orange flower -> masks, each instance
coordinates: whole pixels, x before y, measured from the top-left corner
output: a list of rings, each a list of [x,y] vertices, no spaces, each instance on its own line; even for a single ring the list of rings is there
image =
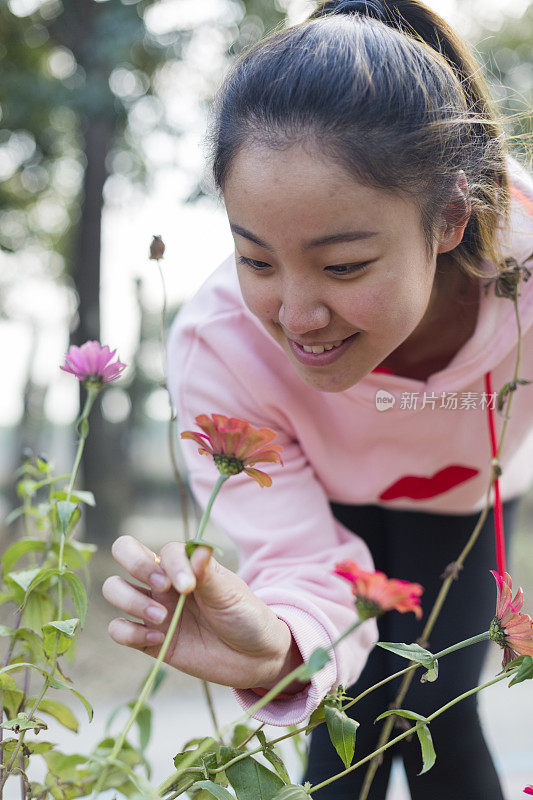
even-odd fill
[[[490,638],[501,646],[504,651],[502,665],[504,669],[508,663],[521,655],[528,655],[533,657],[533,621],[529,615],[520,613],[524,600],[521,586],[512,599],[512,581],[510,575],[506,572],[503,578],[499,573],[491,570],[497,584],[497,597],[496,614],[490,625]]]
[[[243,471],[256,480],[261,487],[271,486],[272,482],[270,476],[260,470],[249,468],[257,462],[282,462],[280,454],[283,446],[269,443],[277,436],[275,432],[267,428],[256,429],[249,422],[236,418],[230,418],[221,414],[203,415],[196,416],[195,420],[204,433],[186,431],[181,433],[181,439],[193,439],[200,445],[198,453],[212,456],[220,472],[227,475],[235,475]]]
[[[347,579],[353,584],[352,589],[353,593],[356,597],[356,605],[360,618],[365,619],[378,616],[389,610],[396,610],[403,613],[412,611],[418,619],[422,617],[422,611],[419,598],[425,589],[419,584],[397,579],[390,579],[381,571],[367,572],[360,569],[356,562],[348,560],[335,565],[335,573]]]

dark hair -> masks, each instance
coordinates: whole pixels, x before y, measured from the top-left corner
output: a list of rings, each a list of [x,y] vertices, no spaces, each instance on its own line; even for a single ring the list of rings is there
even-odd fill
[[[452,193],[460,170],[465,170],[472,212],[460,244],[449,254],[458,268],[471,275],[483,275],[481,263],[485,258],[502,268],[503,258],[496,234],[500,225],[510,225],[510,196],[503,120],[494,105],[480,67],[466,42],[438,15],[418,0],[330,0],[320,5],[306,22],[272,33],[235,61],[214,101],[212,127],[208,135],[215,186],[222,191],[234,158],[243,146],[253,143],[281,150],[297,143],[316,147],[327,157],[338,161],[357,181],[415,201],[419,209],[428,253],[433,255],[436,235],[446,209],[455,213],[455,222],[465,218],[465,201]]]

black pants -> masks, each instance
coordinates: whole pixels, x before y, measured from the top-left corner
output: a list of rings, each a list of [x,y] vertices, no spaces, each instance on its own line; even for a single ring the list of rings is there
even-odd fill
[[[421,583],[425,589],[421,599],[424,615],[419,621],[413,613],[387,612],[378,621],[380,641],[413,643],[419,637],[442,583],[440,576],[448,564],[457,558],[480,515],[446,515],[413,511],[392,510],[376,506],[351,506],[332,503],[333,516],[365,540],[372,554],[376,568],[395,578]],[[385,800],[393,756],[402,757],[412,800],[503,800],[499,779],[483,736],[477,710],[477,694],[459,703],[429,724],[437,756],[436,764],[426,774],[418,775],[422,768],[420,746],[416,735],[399,743],[383,753],[383,760],[374,777],[368,800]],[[496,583],[489,570],[496,569],[493,513],[491,509],[475,546],[467,557],[458,581],[454,581],[430,638],[429,649],[436,653],[452,644],[487,630],[495,613]],[[441,658],[438,681],[420,684],[421,671],[417,671],[402,704],[403,708],[428,715],[458,695],[477,685],[488,647],[498,647],[493,642],[481,642]],[[398,678],[371,693],[346,712],[359,722],[354,762],[375,750],[384,720],[373,725],[375,718],[392,704],[402,679]],[[307,770],[304,779],[314,785],[345,769],[331,743],[324,723],[312,732]],[[347,692],[352,697],[407,665],[407,661],[376,646],[371,652],[360,678]],[[316,792],[317,800],[357,800],[367,768],[367,764]],[[509,556],[509,545],[520,497],[503,504],[507,560]],[[395,727],[393,736],[401,732]]]

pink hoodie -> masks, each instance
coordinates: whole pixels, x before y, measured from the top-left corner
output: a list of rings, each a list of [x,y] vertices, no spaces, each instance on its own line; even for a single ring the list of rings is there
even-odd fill
[[[367,544],[333,518],[329,501],[446,513],[475,513],[483,508],[490,475],[490,446],[486,406],[496,398],[485,395],[484,375],[490,370],[494,394],[514,376],[517,330],[512,300],[495,297],[494,286],[482,290],[478,320],[474,334],[446,367],[423,382],[376,369],[343,393],[323,393],[302,382],[283,350],[244,305],[236,274],[234,253],[221,264],[175,318],[168,341],[167,358],[168,385],[181,430],[196,429],[195,415],[215,412],[246,419],[258,427],[268,427],[278,432],[276,443],[283,445],[284,466],[268,465],[274,485],[264,490],[243,473],[227,481],[213,506],[212,517],[237,545],[240,561],[239,574],[289,628],[305,660],[317,646],[326,647],[356,619],[349,583],[333,573],[334,563],[353,558],[363,569],[374,569]],[[284,726],[304,721],[330,689],[340,683],[348,687],[356,681],[377,638],[377,625],[372,618],[339,644],[330,663],[298,695],[273,701],[253,716],[262,722]],[[515,393],[502,457],[501,495],[503,501],[526,492],[533,480],[533,386],[525,385]],[[533,178],[513,159],[509,159],[512,185],[511,228],[501,233],[505,256],[514,256],[521,264],[533,251]],[[205,508],[218,474],[212,460],[198,454],[193,442],[183,442],[182,450],[196,499]],[[533,379],[533,279],[521,284],[519,306],[523,335],[520,378]],[[253,690],[234,691],[245,710],[258,699]],[[503,417],[495,412],[497,436],[501,432]]]

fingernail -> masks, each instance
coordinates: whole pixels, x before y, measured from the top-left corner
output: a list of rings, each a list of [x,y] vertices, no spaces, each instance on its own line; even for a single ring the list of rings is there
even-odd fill
[[[146,611],[146,614],[148,618],[155,622],[160,623],[165,619],[166,613],[165,609],[155,606],[149,606]]]
[[[154,572],[150,577],[150,583],[153,588],[158,591],[162,591],[168,588],[169,584],[169,580],[167,576],[160,572]]]
[[[156,644],[163,642],[165,637],[163,633],[158,631],[151,631],[146,634],[147,641],[151,643]]]
[[[189,590],[193,584],[193,580],[189,573],[183,572],[179,572],[177,576],[176,583],[177,588],[181,592],[185,592]]]

